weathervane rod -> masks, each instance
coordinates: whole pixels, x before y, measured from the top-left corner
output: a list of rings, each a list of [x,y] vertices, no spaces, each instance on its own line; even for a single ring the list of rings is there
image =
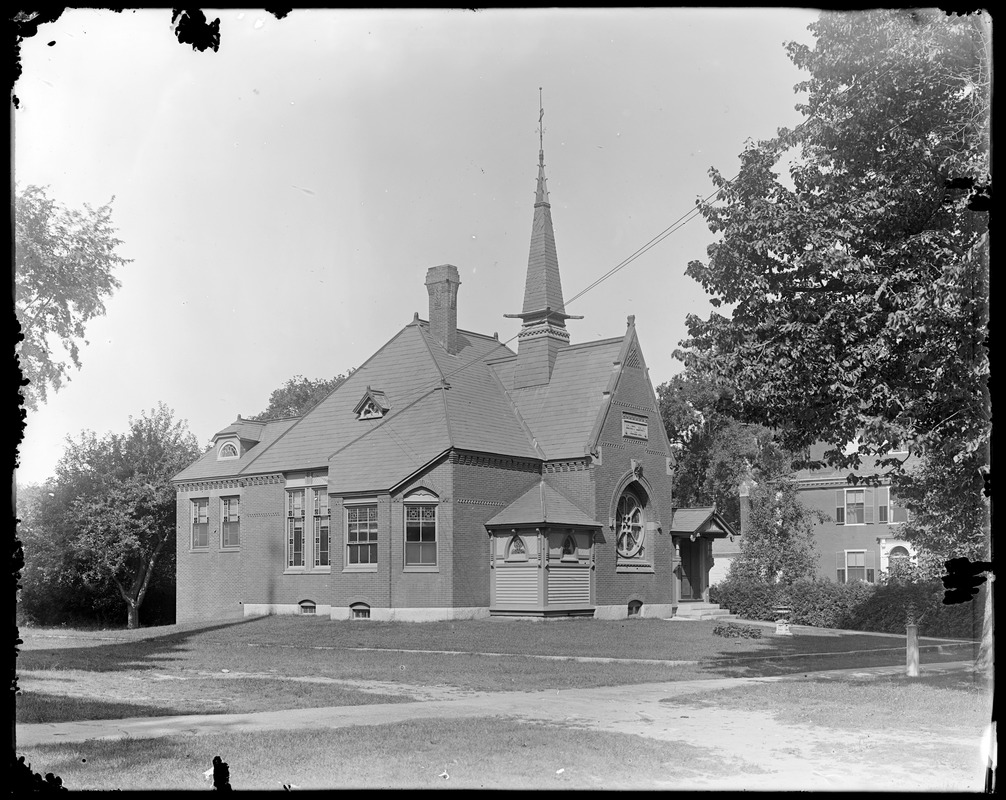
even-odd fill
[[[543,157],[543,123],[542,125],[544,110],[543,112],[542,97],[542,87],[539,87],[539,105],[540,109],[539,116],[539,128],[540,150],[540,156]]]

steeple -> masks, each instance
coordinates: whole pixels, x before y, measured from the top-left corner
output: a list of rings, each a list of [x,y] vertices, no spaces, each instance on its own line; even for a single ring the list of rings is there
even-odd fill
[[[544,165],[542,118],[544,112],[540,104],[539,123],[540,144],[537,185],[522,313],[504,316],[522,319],[522,328],[518,336],[518,357],[514,380],[514,388],[542,385],[549,382],[558,352],[569,344],[570,338],[565,326],[565,319],[578,318],[565,313]]]

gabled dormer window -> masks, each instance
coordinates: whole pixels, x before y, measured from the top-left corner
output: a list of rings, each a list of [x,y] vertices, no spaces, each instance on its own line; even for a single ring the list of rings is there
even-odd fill
[[[221,445],[218,450],[218,459],[221,460],[238,458],[240,454],[238,449],[235,443],[228,441]]]
[[[380,419],[390,409],[390,405],[385,394],[379,390],[375,390],[368,386],[366,392],[353,410],[359,420]]]

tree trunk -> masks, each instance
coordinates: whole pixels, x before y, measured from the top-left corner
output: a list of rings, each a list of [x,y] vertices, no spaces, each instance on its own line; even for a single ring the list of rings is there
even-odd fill
[[[128,610],[127,627],[130,630],[139,628],[139,605],[134,602],[129,602],[127,606]]]

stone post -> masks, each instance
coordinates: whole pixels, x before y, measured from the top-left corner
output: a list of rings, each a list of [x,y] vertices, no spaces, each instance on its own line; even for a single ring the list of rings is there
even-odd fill
[[[917,624],[911,623],[906,626],[907,639],[906,644],[907,649],[906,658],[906,675],[909,677],[919,677],[919,657],[918,628]]]

